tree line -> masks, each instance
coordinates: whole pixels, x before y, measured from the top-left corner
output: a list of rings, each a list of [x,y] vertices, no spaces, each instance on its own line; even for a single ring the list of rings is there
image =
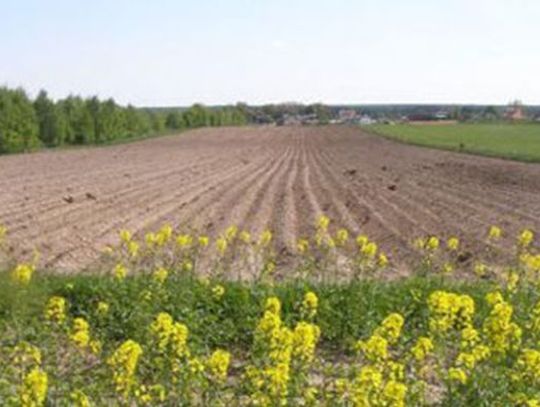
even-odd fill
[[[248,121],[242,107],[230,106],[211,108],[198,104],[186,109],[177,108],[165,109],[137,108],[131,105],[121,106],[112,99],[102,100],[96,97],[84,98],[77,96],[71,96],[55,101],[50,98],[46,91],[41,90],[33,101],[23,89],[12,89],[0,86],[0,154],[34,150],[43,147],[55,147],[65,145],[101,144],[117,140],[135,138],[148,135],[160,134],[169,131],[209,126],[243,125]]]

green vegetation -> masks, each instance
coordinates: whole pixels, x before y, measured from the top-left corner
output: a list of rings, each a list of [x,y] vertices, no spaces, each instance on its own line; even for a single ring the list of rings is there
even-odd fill
[[[115,267],[103,265],[103,274],[55,275],[36,272],[33,264],[12,262],[7,255],[0,279],[0,404],[42,407],[49,405],[172,406],[185,405],[298,406],[488,406],[497,405],[536,406],[540,401],[540,292],[540,252],[532,230],[522,230],[513,246],[516,258],[494,272],[477,261],[472,275],[461,264],[457,270],[450,262],[459,260],[460,242],[456,236],[443,241],[434,236],[416,239],[415,246],[421,258],[409,277],[388,281],[376,276],[388,261],[384,256],[377,259],[377,245],[362,234],[355,240],[357,255],[354,261],[366,273],[354,275],[348,280],[332,278],[344,262],[336,263],[335,251],[353,243],[343,228],[334,237],[328,233],[329,218],[322,216],[318,221],[313,250],[310,241],[301,239],[296,250],[308,263],[288,267],[281,279],[275,278],[270,232],[265,230],[255,242],[249,233],[231,227],[211,245],[208,237],[177,234],[168,224],[138,240],[127,230],[120,231],[121,246],[105,251],[118,262]],[[264,261],[260,276],[253,281],[235,280],[227,266],[247,249]],[[205,277],[197,271],[198,259],[214,247],[219,256]],[[493,225],[485,238],[495,244],[504,231]],[[8,229],[0,228],[0,245]]]
[[[100,325],[100,337],[106,344],[128,338],[143,341],[147,333],[146,328],[159,312],[166,311],[189,326],[193,343],[202,350],[218,347],[245,349],[253,340],[253,330],[256,325],[266,298],[274,295],[282,300],[283,321],[294,322],[298,317],[298,305],[307,291],[316,291],[319,301],[317,321],[322,330],[321,345],[324,349],[348,353],[357,339],[369,335],[372,329],[391,312],[398,312],[405,316],[411,330],[405,335],[414,335],[422,326],[427,298],[431,292],[439,289],[457,291],[471,295],[482,304],[482,299],[492,286],[485,283],[453,282],[449,279],[418,277],[394,281],[366,280],[338,284],[308,283],[302,280],[282,282],[276,285],[190,278],[172,274],[158,291],[150,275],[131,276],[120,282],[110,276],[86,275],[37,275],[33,282],[22,290],[12,283],[8,273],[0,273],[0,329],[14,339],[38,340],[43,332],[39,330],[45,304],[50,297],[57,295],[66,298],[72,314],[93,320],[93,312],[99,300],[107,302],[111,311],[106,324]],[[515,298],[521,309],[530,309],[532,299],[523,291]],[[212,288],[218,285],[225,287],[224,294],[218,302],[212,295]],[[482,305],[479,314],[485,314],[489,308]]]
[[[56,101],[51,100],[45,91],[41,91],[33,102],[23,90],[0,87],[0,154],[29,151],[44,147],[55,147],[65,145],[77,145],[102,144],[160,134],[165,132],[207,126],[242,125],[246,123],[246,117],[243,111],[237,107],[208,108],[201,105],[195,105],[187,109],[173,109],[161,110],[136,108],[132,106],[122,107],[112,99],[102,101],[95,97],[84,99],[77,96],[72,96]]]
[[[540,162],[540,124],[529,123],[519,124],[507,124],[503,123],[493,124],[473,123],[475,124],[430,124],[414,125],[408,124],[386,125],[375,125],[365,127],[370,131],[397,140],[417,145],[464,152],[497,157],[526,161]]]

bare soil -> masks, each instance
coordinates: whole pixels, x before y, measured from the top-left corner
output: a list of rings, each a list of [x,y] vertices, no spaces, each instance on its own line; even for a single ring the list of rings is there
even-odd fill
[[[540,231],[540,166],[409,146],[367,134],[355,127],[328,126],[324,127],[274,127],[203,129],[173,136],[108,147],[58,151],[46,151],[33,154],[0,157],[0,222],[9,228],[13,253],[18,256],[30,256],[33,249],[39,250],[43,266],[62,271],[80,270],[95,263],[105,246],[117,243],[117,230],[125,228],[137,233],[155,229],[165,223],[180,227],[193,227],[214,236],[232,223],[258,234],[267,227],[274,231],[278,251],[291,252],[298,237],[310,235],[316,218],[323,213],[332,218],[334,227],[343,226],[354,234],[365,233],[379,243],[397,266],[396,273],[405,273],[412,252],[411,241],[420,235],[460,236],[468,252],[486,251],[485,234],[491,224],[501,225],[506,237],[493,249],[510,258],[514,235],[525,226]]]

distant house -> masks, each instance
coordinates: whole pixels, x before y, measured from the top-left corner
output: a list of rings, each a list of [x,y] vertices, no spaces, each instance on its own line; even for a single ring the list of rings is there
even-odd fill
[[[519,101],[515,101],[507,106],[504,113],[504,118],[507,120],[514,121],[518,121],[525,120],[526,116],[523,105]]]
[[[448,114],[450,113],[444,110],[438,110],[440,111],[436,112],[434,116],[435,120],[448,120],[450,115]]]
[[[362,125],[368,125],[375,124],[377,121],[369,116],[370,115],[362,115],[359,120],[359,124]]]
[[[357,114],[355,110],[351,109],[342,109],[338,111],[339,122],[344,123],[354,123],[357,119]]]

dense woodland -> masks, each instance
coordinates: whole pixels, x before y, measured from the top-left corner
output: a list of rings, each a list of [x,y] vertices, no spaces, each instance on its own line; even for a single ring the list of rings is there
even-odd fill
[[[112,99],[100,100],[96,97],[84,98],[77,96],[70,96],[64,99],[54,101],[42,90],[33,101],[23,89],[11,89],[0,86],[0,154],[35,150],[41,147],[53,147],[65,145],[101,144],[119,140],[160,134],[169,131],[208,126],[241,125],[246,123],[246,117],[241,107],[229,107],[209,108],[199,104],[186,109],[168,109],[164,110],[140,108],[129,106],[125,107],[118,104]]]

